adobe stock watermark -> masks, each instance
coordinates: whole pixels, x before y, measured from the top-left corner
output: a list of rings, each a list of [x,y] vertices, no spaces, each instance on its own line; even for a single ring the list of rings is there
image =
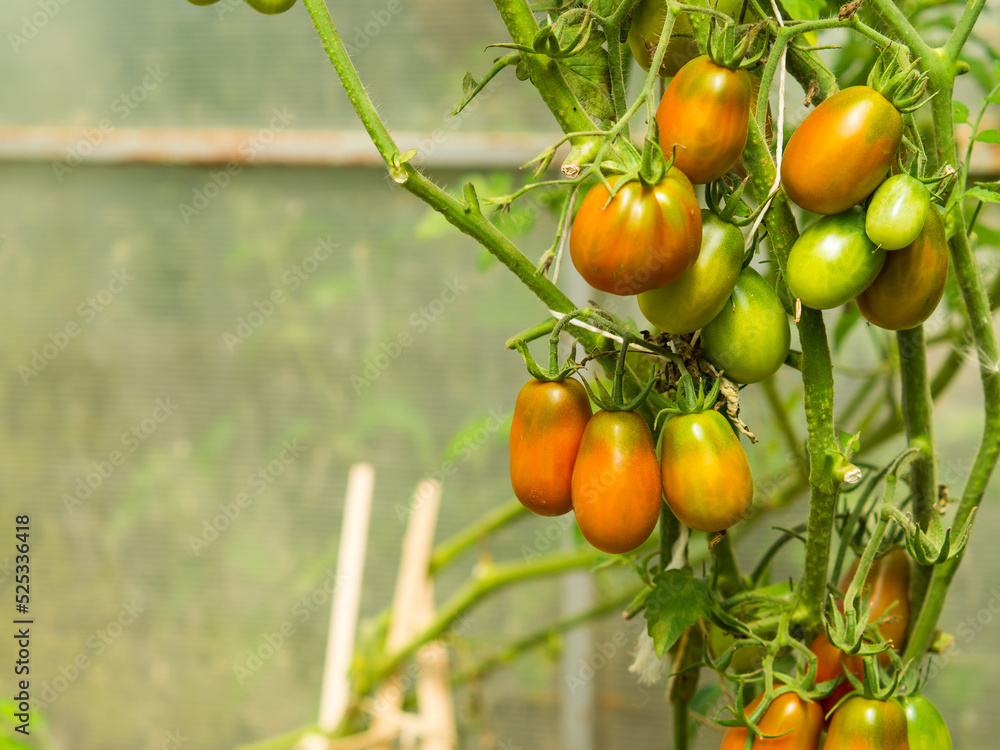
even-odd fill
[[[41,30],[47,26],[71,0],[39,0],[37,4],[38,10],[29,15],[23,16],[21,25],[19,29],[20,33],[9,32],[7,36],[14,52],[17,53],[21,48],[37,37]]]
[[[155,750],[178,750],[188,742],[190,738],[183,735],[179,727],[171,731],[170,730],[164,731],[151,747]]]
[[[64,492],[61,498],[67,513],[73,515],[77,506],[83,505],[115,472],[124,463],[128,456],[136,451],[176,412],[178,407],[168,398],[158,398],[149,414],[120,435],[120,442],[124,450],[113,449],[105,459],[91,462],[92,471],[77,478],[72,494]]]
[[[125,121],[136,108],[169,76],[169,72],[163,71],[159,65],[146,67],[146,74],[138,84],[112,101],[110,108],[113,114],[117,115],[117,122],[106,117],[101,119],[96,127],[85,130],[84,135],[76,144],[68,148],[63,160],[52,162],[52,168],[57,179],[60,183],[102,144],[109,135],[115,131],[119,123]]]
[[[400,331],[394,339],[380,344],[378,353],[363,360],[364,368],[361,375],[352,375],[350,379],[356,395],[360,395],[364,389],[373,384],[409,346],[413,345],[416,336],[423,334],[468,288],[467,284],[456,277],[445,281],[444,286],[437,296],[409,316],[408,321],[409,328]]]
[[[617,630],[608,640],[595,644],[593,651],[585,656],[581,656],[575,673],[564,675],[565,683],[572,694],[592,680],[603,669],[621,654],[626,652],[627,647],[634,641],[624,630]]]
[[[90,324],[114,301],[115,297],[123,292],[135,278],[124,268],[113,271],[106,285],[95,294],[87,298],[76,307],[77,320],[70,320],[61,328],[55,332],[48,333],[48,342],[32,350],[28,365],[18,365],[18,373],[26,386],[33,377],[38,375],[69,346],[70,342],[81,333],[84,327]]]
[[[244,165],[230,160],[223,169],[210,172],[210,179],[201,186],[193,189],[191,203],[178,203],[178,212],[187,225],[211,204],[231,183],[232,179],[243,171]],[[276,134],[286,129],[297,116],[286,107],[280,110],[275,109],[268,126],[259,130],[255,134],[244,139],[237,147],[237,151],[243,158],[246,164],[252,164],[260,153],[273,142]]]
[[[236,319],[236,326],[233,333],[227,331],[223,333],[223,343],[230,354],[249,339],[276,311],[288,298],[284,289],[274,288],[264,300],[256,300],[251,311]],[[289,292],[296,292],[322,264],[338,246],[329,236],[321,239],[311,253],[282,274],[282,282]]]
[[[218,504],[219,513],[212,518],[204,521],[201,533],[189,535],[189,542],[194,554],[198,555],[228,529],[254,501],[258,497],[264,493],[284,472],[286,467],[290,466],[301,456],[305,449],[298,445],[298,440],[284,441],[280,452],[277,458],[261,466],[248,477],[247,482],[253,493],[241,492],[231,502]]]
[[[284,620],[275,630],[261,635],[261,639],[257,646],[247,649],[246,657],[241,663],[233,665],[233,672],[239,684],[244,685],[247,680],[259,671],[296,632],[303,625],[322,607],[330,601],[334,592],[342,586],[344,581],[342,576],[338,576],[334,570],[328,569],[325,577],[320,586],[294,603],[290,610],[291,617]]]
[[[946,645],[938,656],[932,659],[928,671],[928,681],[933,680],[944,669],[950,664],[952,660],[961,654],[963,645],[967,646],[973,642],[983,630],[991,625],[995,619],[1000,619],[1000,592],[995,587],[991,592],[991,598],[976,612],[965,617],[957,626],[955,638]]]
[[[122,636],[126,629],[136,622],[145,610],[144,606],[138,603],[134,599],[129,602],[122,602],[118,613],[108,624],[96,631],[85,640],[85,650],[79,652],[69,664],[60,665],[58,670],[59,674],[50,681],[43,682],[35,698],[35,707],[41,709],[51,706],[84,672]]]
[[[508,418],[502,409],[490,408],[480,428],[465,436],[457,445],[454,459],[445,460],[438,469],[426,475],[426,478],[434,480],[443,486],[447,478],[455,475],[460,465],[466,462],[488,442],[491,437],[504,427]],[[419,484],[416,492],[407,504],[395,503],[394,510],[399,522],[405,521],[411,513],[419,509],[436,489],[431,484]]]

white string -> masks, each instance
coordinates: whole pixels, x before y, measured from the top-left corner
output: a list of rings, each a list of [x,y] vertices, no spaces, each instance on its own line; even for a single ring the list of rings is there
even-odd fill
[[[598,334],[609,339],[619,343],[623,343],[622,337],[599,328],[579,320],[573,320],[569,325],[575,326]],[[630,349],[647,353],[659,356],[664,356],[656,352],[630,341]],[[565,318],[564,314],[549,309],[550,314],[558,320]]]

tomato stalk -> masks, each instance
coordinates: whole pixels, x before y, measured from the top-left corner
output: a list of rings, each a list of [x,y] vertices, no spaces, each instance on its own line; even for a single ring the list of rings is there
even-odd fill
[[[937,459],[935,447],[933,420],[933,403],[928,375],[923,325],[913,329],[896,332],[899,352],[904,426],[909,447],[917,449],[921,452],[913,459],[910,469],[910,485],[914,517],[919,526],[926,530],[937,501]],[[932,572],[930,567],[916,565],[912,579],[910,600],[912,609],[919,612]]]
[[[808,428],[807,448],[811,496],[807,530],[805,571],[799,585],[796,619],[810,629],[819,625],[824,604],[834,516],[841,478],[836,474],[833,456],[840,452],[834,428],[833,406],[834,388],[832,362],[822,312],[805,308],[797,325],[802,346],[801,368],[804,391],[804,405]],[[791,248],[798,236],[798,231],[786,197],[778,192],[764,216],[772,255],[783,272]],[[762,203],[767,199],[775,177],[775,167],[758,122],[752,118],[744,158],[757,200]]]

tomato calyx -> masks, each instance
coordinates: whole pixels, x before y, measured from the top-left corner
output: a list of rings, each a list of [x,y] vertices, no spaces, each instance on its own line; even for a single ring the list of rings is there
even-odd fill
[[[889,47],[882,51],[869,73],[867,85],[883,96],[901,113],[912,113],[928,100],[922,100],[928,84],[927,75],[917,71],[917,61],[901,62],[893,48]]]
[[[592,388],[586,378],[581,377],[583,384],[592,400],[604,410],[610,412],[632,412],[637,410],[647,399],[660,375],[659,371],[655,367],[649,380],[637,396],[628,402],[624,402],[624,382],[627,353],[635,336],[626,330],[622,332],[622,341],[612,386],[610,394],[601,381],[595,378],[595,387],[597,392]]]
[[[657,414],[654,426],[658,426],[660,419],[669,414],[696,414],[713,409],[718,397],[722,383],[721,378],[716,379],[708,393],[705,393],[703,380],[699,380],[696,392],[692,376],[686,370],[681,375],[674,397],[670,404]]]
[[[544,336],[545,329],[551,329],[549,344],[549,357],[548,370],[544,371],[539,367],[528,348],[526,335],[519,336],[511,339],[506,343],[506,349],[515,348],[522,358],[530,375],[537,380],[543,382],[553,382],[562,381],[581,368],[575,361],[576,351],[576,340],[572,343],[571,353],[561,367],[559,363],[558,346],[562,330],[577,317],[581,317],[587,313],[586,308],[569,313],[558,320],[547,321],[540,327]],[[534,329],[527,334],[536,333],[538,329]]]
[[[748,226],[753,223],[756,215],[751,207],[742,199],[745,189],[749,182],[749,176],[741,181],[737,186],[733,187],[723,179],[714,181],[705,185],[705,198],[708,209],[723,221],[738,227]]]
[[[738,26],[734,23],[720,20],[713,16],[708,31],[708,54],[712,61],[721,66],[734,70],[750,68],[758,64],[764,54],[767,45],[763,43],[758,50],[752,51],[753,45],[759,33],[767,27],[763,21],[747,28]],[[743,35],[739,42],[736,41],[737,33],[741,31]]]

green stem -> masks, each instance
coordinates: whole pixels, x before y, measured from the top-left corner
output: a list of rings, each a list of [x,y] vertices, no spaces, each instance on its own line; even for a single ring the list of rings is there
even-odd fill
[[[871,4],[878,15],[880,15],[887,25],[895,31],[898,37],[908,46],[915,56],[926,60],[933,52],[931,48],[914,28],[907,17],[899,8],[894,0],[871,0]]]
[[[674,750],[686,750],[689,746],[689,703],[681,698],[676,698],[672,702],[673,746]]]
[[[957,60],[974,27],[977,20],[985,6],[985,0],[975,0],[966,4],[961,16],[955,24],[954,29],[944,48],[944,57],[953,64]]]
[[[564,133],[584,132],[594,130],[594,124],[568,85],[556,61],[544,55],[522,53],[522,57],[531,80]],[[514,43],[531,47],[539,28],[526,0],[493,0]],[[601,145],[601,139],[589,136],[571,137],[572,150],[566,164],[581,166],[592,162]]]
[[[803,442],[796,433],[794,428],[790,421],[788,413],[781,402],[774,379],[770,377],[761,384],[765,396],[774,418],[785,441],[790,454],[794,457],[799,465],[805,466],[805,456],[803,448]]]
[[[807,453],[809,458],[810,510],[808,519],[804,574],[800,583],[796,619],[810,629],[819,624],[824,603],[836,502],[841,481],[834,468],[834,457],[839,451],[833,417],[834,387],[832,363],[822,312],[804,308],[797,326],[802,347],[802,374],[805,412],[808,428]],[[784,273],[789,251],[799,235],[785,193],[778,192],[764,218],[772,255]],[[751,120],[744,158],[756,198],[761,203],[765,200],[775,179],[775,166],[757,121]]]
[[[958,529],[967,521],[974,508],[979,506],[1000,455],[1000,353],[992,321],[991,306],[982,275],[967,236],[964,211],[959,196],[952,194],[954,230],[949,242],[953,271],[961,289],[979,361],[985,408],[983,435],[953,520],[953,526]],[[954,166],[957,159],[953,117],[952,100],[955,70],[953,59],[938,58],[929,62],[930,91],[937,94],[931,102],[938,151],[944,163]],[[904,659],[921,659],[928,649],[945,603],[950,585],[964,555],[960,554],[936,568],[917,620],[912,628]],[[969,25],[974,21],[983,3],[976,2],[967,7],[960,20],[961,24]],[[971,28],[960,30],[958,23],[952,40],[962,33],[966,39]]]
[[[902,411],[908,446],[917,449],[919,453],[910,464],[910,485],[913,511],[916,523],[926,530],[937,499],[937,467],[933,423],[933,403],[928,376],[926,350],[923,326],[897,333],[900,364]],[[910,605],[913,611],[918,611],[925,597],[932,571],[929,566],[916,566],[911,583]]]
[[[743,590],[744,582],[740,573],[739,566],[730,535],[727,534],[711,548],[711,550],[718,591],[724,598],[728,598]]]
[[[527,510],[518,500],[514,499],[490,511],[467,526],[445,541],[435,546],[430,560],[429,571],[432,575],[450,563],[463,552],[487,536],[492,532],[525,515]]]
[[[609,598],[592,607],[554,623],[508,645],[494,654],[479,661],[472,667],[457,673],[452,677],[451,684],[456,685],[483,677],[497,668],[512,661],[525,652],[546,644],[554,636],[599,619],[619,610],[646,587],[641,586]]]

